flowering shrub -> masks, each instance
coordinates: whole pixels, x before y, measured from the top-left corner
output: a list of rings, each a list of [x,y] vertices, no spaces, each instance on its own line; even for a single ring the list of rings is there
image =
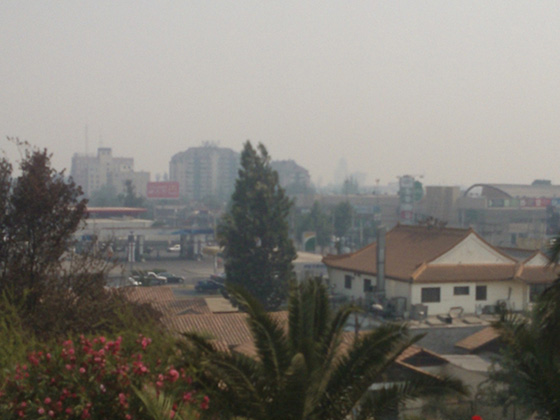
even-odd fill
[[[184,370],[165,365],[160,361],[148,362],[154,358],[145,357],[151,342],[151,338],[140,336],[127,352],[123,351],[121,336],[112,342],[101,336],[91,340],[82,336],[77,344],[70,340],[48,351],[38,351],[28,354],[28,363],[18,365],[6,378],[0,390],[0,414],[2,419],[138,419],[152,419],[138,394],[135,390],[155,390],[156,395],[162,394],[173,403],[168,413],[163,413],[166,418],[172,418],[179,412],[189,411],[196,417],[209,406],[209,398],[195,391],[191,376]]]

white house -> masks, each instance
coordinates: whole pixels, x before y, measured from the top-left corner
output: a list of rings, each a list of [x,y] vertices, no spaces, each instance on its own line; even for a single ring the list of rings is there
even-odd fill
[[[385,235],[385,290],[379,290],[383,283],[378,281],[377,243],[373,243],[353,253],[341,255],[329,255],[323,259],[329,274],[329,280],[334,291],[354,299],[365,298],[368,292],[383,292],[388,299],[405,298],[406,308],[409,312],[412,305],[420,304],[427,305],[429,315],[448,313],[452,307],[461,307],[465,313],[478,313],[501,302],[514,311],[526,309],[533,297],[556,278],[557,274],[548,265],[548,258],[537,250],[522,261],[493,246],[471,229],[466,229],[397,225]]]

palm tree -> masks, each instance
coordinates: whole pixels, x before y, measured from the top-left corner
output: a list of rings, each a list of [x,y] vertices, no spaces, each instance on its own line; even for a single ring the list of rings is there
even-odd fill
[[[208,339],[194,333],[185,334],[187,341],[201,359],[202,382],[214,389],[217,395],[213,400],[213,406],[228,412],[230,417],[257,420],[341,420],[362,407],[359,416],[361,420],[380,419],[382,415],[392,414],[402,402],[423,396],[454,391],[465,393],[462,385],[455,380],[424,376],[390,386],[377,393],[366,392],[373,383],[382,379],[382,375],[403,351],[418,340],[420,336],[410,337],[405,327],[398,324],[385,324],[373,331],[349,338],[343,329],[355,307],[344,307],[335,313],[331,311],[326,288],[317,280],[309,280],[298,286],[292,284],[289,297],[287,329],[265,310],[257,300],[240,288],[234,288],[230,291],[248,314],[248,322],[253,335],[256,357],[234,352],[223,352],[216,349]]]
[[[502,319],[494,325],[498,330],[504,345],[504,350],[499,361],[500,368],[491,374],[491,380],[500,386],[501,398],[507,403],[519,404],[533,412],[537,413],[540,420],[556,420],[560,418],[560,284],[560,279],[542,294],[531,312],[527,316],[507,313],[503,315]]]

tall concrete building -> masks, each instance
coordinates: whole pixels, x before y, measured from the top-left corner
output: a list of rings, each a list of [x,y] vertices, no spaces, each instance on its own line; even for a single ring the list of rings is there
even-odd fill
[[[271,161],[271,168],[278,173],[279,181],[280,185],[285,188],[291,185],[299,185],[303,187],[309,187],[311,184],[311,179],[308,170],[300,166],[293,160]]]
[[[81,186],[83,191],[86,196],[90,197],[92,193],[98,190],[105,185],[113,185],[118,193],[124,192],[126,180],[131,180],[137,194],[144,196],[146,195],[147,184],[150,180],[150,173],[142,171],[138,172],[134,171],[134,159],[126,157],[113,157],[111,148],[98,148],[97,156],[74,154],[72,160],[71,175],[77,185]]]
[[[209,197],[213,197],[222,200],[227,200],[233,192],[239,166],[239,154],[230,149],[219,147],[210,143],[205,143],[199,147],[192,147],[173,156],[170,162],[170,180],[178,182],[180,195],[188,200],[199,201]]]

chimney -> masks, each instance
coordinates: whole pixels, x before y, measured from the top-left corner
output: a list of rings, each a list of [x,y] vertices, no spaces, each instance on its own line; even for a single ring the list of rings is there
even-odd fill
[[[378,295],[383,296],[385,295],[385,261],[386,245],[385,247],[386,228],[383,226],[379,226],[377,233],[377,244],[376,248],[377,256],[377,289]]]

